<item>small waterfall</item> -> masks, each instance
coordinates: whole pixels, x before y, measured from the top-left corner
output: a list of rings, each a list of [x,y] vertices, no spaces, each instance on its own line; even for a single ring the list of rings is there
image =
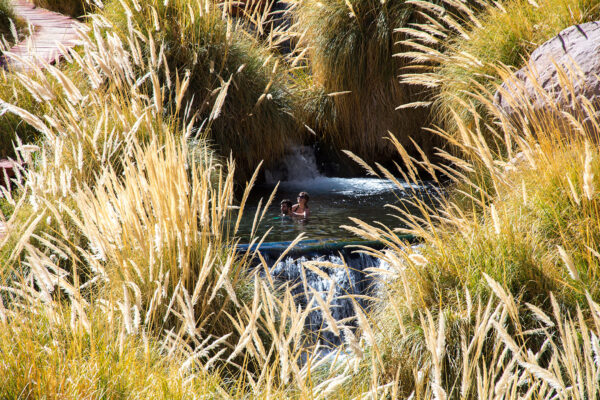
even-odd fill
[[[374,294],[375,280],[364,270],[380,266],[380,260],[362,253],[355,253],[344,250],[339,253],[344,257],[344,261],[339,255],[330,254],[326,255],[308,254],[295,259],[290,257],[271,267],[270,274],[281,285],[287,284],[291,289],[298,305],[305,308],[313,301],[313,296],[318,295],[324,304],[328,304],[328,311],[337,322],[342,321],[345,326],[351,329],[356,328],[355,315],[355,306],[367,311],[370,306],[369,301],[361,296]],[[324,316],[319,302],[314,301],[312,305],[315,309],[309,315],[305,324],[306,332],[311,335],[313,340],[325,348],[333,348],[343,343],[344,337],[343,330],[338,336],[333,330]],[[310,261],[331,263],[331,266],[316,266],[323,274],[318,274],[303,264]],[[353,299],[353,295],[362,295]]]
[[[299,146],[291,148],[281,161],[271,169],[265,170],[265,179],[267,184],[274,184],[280,181],[303,181],[317,178],[321,176],[317,166],[314,149],[309,146]]]

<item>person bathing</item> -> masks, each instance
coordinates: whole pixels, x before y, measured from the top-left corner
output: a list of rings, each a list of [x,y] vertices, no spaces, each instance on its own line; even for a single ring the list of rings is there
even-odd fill
[[[308,206],[309,196],[307,192],[300,192],[297,198],[298,203],[292,206],[292,216],[299,218],[307,219],[310,215],[310,210]]]
[[[293,204],[291,200],[287,199],[283,199],[280,204],[281,216],[284,217],[291,217],[292,215],[292,208]]]

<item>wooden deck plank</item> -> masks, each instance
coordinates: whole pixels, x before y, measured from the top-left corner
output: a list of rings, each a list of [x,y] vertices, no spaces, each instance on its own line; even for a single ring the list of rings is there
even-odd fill
[[[28,65],[20,62],[10,55],[12,54],[28,62],[41,66],[45,63],[56,63],[63,55],[59,45],[68,50],[81,43],[77,31],[81,29],[87,29],[84,24],[70,17],[35,6],[29,0],[12,0],[16,15],[36,28],[32,35],[14,46],[5,54],[9,68],[24,70],[30,69]]]

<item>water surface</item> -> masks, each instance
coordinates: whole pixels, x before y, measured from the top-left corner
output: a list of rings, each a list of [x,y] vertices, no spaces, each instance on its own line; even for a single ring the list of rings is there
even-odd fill
[[[306,239],[357,240],[356,236],[339,226],[344,225],[354,225],[349,217],[357,218],[369,223],[380,222],[391,228],[403,227],[398,218],[399,212],[385,205],[392,204],[405,208],[417,214],[417,210],[410,206],[407,200],[413,196],[408,184],[404,184],[402,189],[389,180],[373,178],[340,178],[319,176],[301,181],[282,182],[270,207],[257,232],[260,236],[270,228],[272,229],[267,238],[267,242],[290,241],[296,238],[300,233],[305,233]],[[263,185],[255,187],[247,203],[239,233],[243,243],[248,241],[256,208],[261,197],[265,203],[275,185]],[[282,199],[290,199],[295,205],[297,196],[300,191],[307,191],[310,195],[309,207],[312,214],[308,220],[301,220],[279,217],[279,205]],[[432,185],[425,184],[421,186],[413,186],[421,196],[429,199],[432,195]]]

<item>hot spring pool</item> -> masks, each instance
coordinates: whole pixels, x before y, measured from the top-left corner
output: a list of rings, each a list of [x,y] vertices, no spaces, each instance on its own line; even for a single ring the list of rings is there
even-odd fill
[[[316,177],[310,180],[286,182],[281,183],[273,201],[257,231],[258,236],[262,236],[267,230],[272,228],[265,241],[269,242],[292,241],[301,233],[305,233],[305,239],[354,240],[358,238],[340,226],[353,224],[349,217],[357,218],[369,223],[379,222],[391,228],[404,227],[398,218],[399,212],[385,205],[391,204],[403,207],[414,213],[418,212],[408,204],[407,199],[412,198],[412,191],[399,189],[391,180],[372,178],[350,178]],[[262,185],[254,188],[246,206],[238,234],[241,238],[241,243],[248,243],[258,202],[261,198],[266,202],[275,185]],[[311,212],[310,218],[305,221],[279,217],[279,205],[282,199],[289,199],[296,204],[296,197],[301,190],[310,193],[309,205]],[[430,202],[434,201],[433,185],[425,184],[421,186],[413,186],[418,195]],[[404,189],[409,189],[409,184],[405,184]]]

